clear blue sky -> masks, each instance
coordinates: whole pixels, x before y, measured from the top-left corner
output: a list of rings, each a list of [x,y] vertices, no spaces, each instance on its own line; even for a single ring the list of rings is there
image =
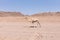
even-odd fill
[[[44,12],[55,11],[60,11],[60,0],[0,0],[0,11],[12,11],[21,12],[25,14],[32,14],[40,12]]]

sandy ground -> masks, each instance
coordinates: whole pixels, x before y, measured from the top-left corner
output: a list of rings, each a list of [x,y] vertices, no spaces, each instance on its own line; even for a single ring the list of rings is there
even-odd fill
[[[59,20],[60,17],[38,17],[39,21],[41,25],[41,28],[39,25],[35,28],[30,27],[32,26],[36,26],[36,24],[33,24],[29,22],[24,18],[26,17],[0,17],[0,40],[60,40],[60,18]],[[36,18],[37,18],[37,17],[36,16]]]

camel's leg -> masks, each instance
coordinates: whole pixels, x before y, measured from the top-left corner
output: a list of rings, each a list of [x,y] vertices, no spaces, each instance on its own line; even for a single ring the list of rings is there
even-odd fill
[[[37,21],[37,27],[39,25],[40,28],[41,26],[41,25],[39,21]]]

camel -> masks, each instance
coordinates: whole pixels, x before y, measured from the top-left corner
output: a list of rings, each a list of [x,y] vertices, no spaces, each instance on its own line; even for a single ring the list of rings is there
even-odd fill
[[[37,27],[38,26],[41,27],[41,25],[38,18],[30,17],[26,17],[27,21],[33,24],[37,24],[37,26],[34,26],[34,25],[30,27]]]

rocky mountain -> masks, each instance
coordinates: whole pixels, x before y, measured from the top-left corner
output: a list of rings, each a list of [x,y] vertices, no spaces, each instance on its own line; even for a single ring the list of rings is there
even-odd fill
[[[18,12],[0,12],[0,17],[11,16],[24,16],[22,13]]]
[[[41,13],[37,13],[32,15],[33,16],[60,16],[60,12],[45,12]]]

